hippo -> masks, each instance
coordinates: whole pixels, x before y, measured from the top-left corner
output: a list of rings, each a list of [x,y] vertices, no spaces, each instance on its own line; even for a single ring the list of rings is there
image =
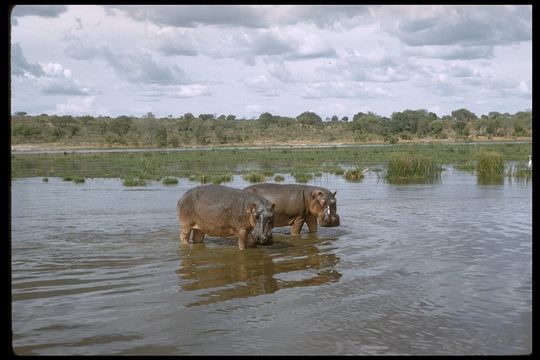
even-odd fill
[[[317,220],[322,227],[334,227],[340,224],[339,216],[336,211],[337,202],[335,197],[336,192],[332,193],[327,188],[297,184],[283,184],[261,183],[248,186],[244,190],[264,197],[275,204],[275,214],[274,227],[292,226],[291,231],[291,235],[298,235],[300,232],[304,223],[307,223],[309,233],[317,232]]]
[[[181,228],[180,235],[180,243],[188,244],[191,233],[193,242],[203,242],[205,234],[218,237],[223,237],[237,235],[239,249],[243,250],[246,246],[269,245],[273,243],[272,232],[274,221],[274,204],[261,196],[241,190],[221,185],[211,184],[194,187],[186,192],[179,200],[177,204],[177,212]],[[247,243],[248,235],[251,235]]]

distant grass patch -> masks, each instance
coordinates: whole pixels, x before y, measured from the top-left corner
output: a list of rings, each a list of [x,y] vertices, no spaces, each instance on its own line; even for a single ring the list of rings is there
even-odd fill
[[[243,175],[244,180],[249,181],[247,182],[254,183],[265,182],[267,177],[263,174],[259,172],[255,171],[251,171]]]
[[[490,177],[503,176],[505,168],[504,163],[503,154],[493,151],[481,151],[478,156],[477,169],[477,176],[482,177]]]
[[[417,154],[397,152],[390,155],[386,173],[384,177],[388,180],[397,182],[404,181],[433,181],[439,179],[442,168],[432,159],[426,156]]]
[[[147,183],[148,182],[144,179],[139,177],[127,177],[123,179],[122,182],[124,186],[145,186]]]
[[[359,167],[355,167],[357,168],[350,169],[345,172],[343,176],[345,180],[352,182],[357,182],[361,181],[364,177],[364,173]]]
[[[465,161],[460,161],[454,165],[454,168],[458,170],[465,171],[474,172],[476,169],[476,165],[475,161],[469,160],[463,160]]]
[[[274,178],[275,181],[278,182],[282,182],[286,179],[281,175],[276,175]]]
[[[167,177],[163,179],[162,182],[165,185],[174,185],[178,184],[178,179],[174,177]]]
[[[71,181],[75,183],[83,183],[85,182],[85,178],[83,177],[72,175],[66,175],[62,177],[63,182],[64,181]],[[48,182],[48,179],[47,180]]]
[[[312,173],[294,173],[293,176],[298,183],[306,183],[314,178]]]

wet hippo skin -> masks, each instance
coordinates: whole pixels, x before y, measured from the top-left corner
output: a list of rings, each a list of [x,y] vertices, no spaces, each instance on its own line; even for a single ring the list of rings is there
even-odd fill
[[[291,226],[291,234],[295,235],[299,234],[304,223],[307,224],[309,232],[317,232],[317,221],[320,226],[327,227],[339,226],[340,222],[337,210],[336,192],[332,193],[327,188],[297,184],[280,184],[262,183],[249,186],[244,189],[249,192],[260,195],[275,204],[275,212],[274,227],[278,227]]]
[[[274,204],[263,197],[243,190],[214,184],[194,187],[186,192],[177,203],[177,212],[181,228],[180,235],[180,243],[187,244],[191,236],[193,242],[202,242],[205,234],[217,237],[238,236],[238,245],[241,250],[248,246],[267,245],[272,244],[273,240],[271,230],[274,223]]]

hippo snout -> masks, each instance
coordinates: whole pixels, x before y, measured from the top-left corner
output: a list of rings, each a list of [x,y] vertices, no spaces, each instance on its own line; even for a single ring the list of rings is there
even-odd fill
[[[325,227],[335,227],[340,225],[340,219],[338,214],[334,212],[328,210],[328,207],[323,213],[323,214],[319,220],[319,222],[320,226]]]
[[[256,244],[263,245],[272,245],[273,243],[273,237],[271,233],[267,235],[261,235],[253,234],[253,238]]]

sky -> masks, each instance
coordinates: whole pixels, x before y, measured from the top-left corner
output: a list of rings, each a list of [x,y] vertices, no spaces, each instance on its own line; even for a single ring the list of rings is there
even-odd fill
[[[246,5],[17,5],[11,13],[11,113],[22,111],[32,115],[142,116],[151,112],[157,117],[178,117],[188,112],[194,114],[235,115],[239,118],[258,118],[261,113],[294,117],[306,111],[316,112],[323,120],[334,115],[352,117],[359,112],[371,112],[383,116],[406,110],[424,109],[443,116],[464,107],[479,116],[493,111],[513,113],[532,109],[532,5]]]

